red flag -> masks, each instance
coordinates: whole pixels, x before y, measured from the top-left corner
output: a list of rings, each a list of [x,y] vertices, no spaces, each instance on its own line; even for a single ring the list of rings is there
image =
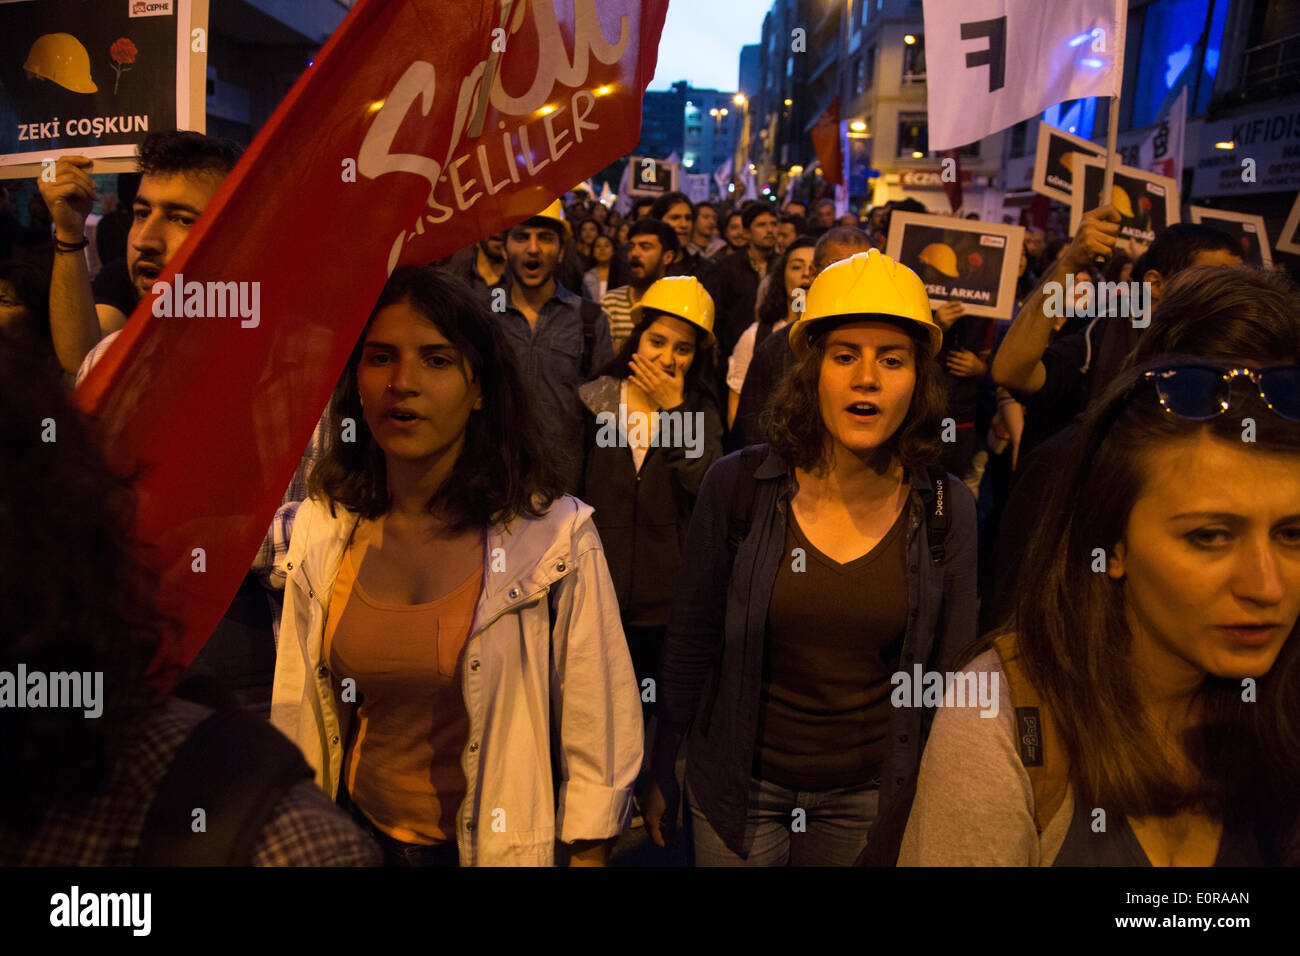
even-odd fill
[[[115,343],[77,393],[79,405],[101,419],[111,463],[121,471],[140,469],[137,537],[150,545],[143,557],[161,576],[160,608],[183,623],[182,641],[168,655],[187,665],[211,633],[247,571],[340,372],[392,267],[435,260],[535,214],[577,182],[633,149],[639,137],[641,96],[653,75],[668,0],[572,0],[559,21],[552,0],[526,0],[499,8],[492,0],[361,0],[347,16],[256,138]]]
[[[839,100],[837,96],[814,126],[811,134],[824,182],[829,185],[843,185],[840,140]]]
[[[955,148],[938,152],[941,159],[941,181],[950,203],[953,214],[958,213],[963,203],[962,178],[959,150]],[[948,173],[948,159],[953,160],[953,176]]]

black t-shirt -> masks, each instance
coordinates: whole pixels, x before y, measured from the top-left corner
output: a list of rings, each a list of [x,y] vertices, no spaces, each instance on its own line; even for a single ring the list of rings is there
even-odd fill
[[[129,317],[138,303],[139,299],[136,289],[131,280],[125,259],[120,259],[103,266],[92,282],[92,291],[95,304],[102,304],[114,307]]]
[[[796,791],[862,785],[877,777],[884,760],[890,713],[891,675],[897,671],[908,618],[906,533],[910,508],[905,506],[885,537],[867,554],[841,565],[820,552],[806,539],[791,510],[788,514],[785,558],[778,572],[769,604],[758,732],[753,771],[757,777]]]

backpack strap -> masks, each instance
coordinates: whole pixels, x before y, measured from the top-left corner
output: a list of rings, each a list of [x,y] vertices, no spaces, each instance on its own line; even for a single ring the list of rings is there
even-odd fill
[[[151,804],[133,864],[139,866],[248,866],[256,839],[284,794],[295,785],[314,776],[298,748],[265,720],[239,710],[218,710],[195,726],[177,750]],[[204,810],[206,832],[194,832],[195,809]]]
[[[993,645],[999,656],[1015,715],[1017,750],[1032,784],[1036,827],[1040,836],[1062,805],[1068,786],[1068,762],[1060,735],[1049,711],[1042,703],[1036,690],[1025,674],[1013,634],[1004,634],[994,639]]]
[[[590,378],[592,371],[591,367],[593,359],[596,323],[600,316],[602,311],[599,304],[584,299],[581,303],[579,308],[582,325],[582,352],[580,362],[580,374],[584,381]]]
[[[733,489],[728,519],[726,545],[730,559],[733,563],[740,544],[747,535],[750,527],[757,484],[755,473],[768,451],[766,444],[746,448],[741,452],[736,482]]]
[[[951,525],[951,505],[949,493],[949,480],[947,475],[941,468],[930,468],[928,472],[933,488],[933,494],[928,496],[927,539],[933,563],[940,566],[945,558],[946,541]]]

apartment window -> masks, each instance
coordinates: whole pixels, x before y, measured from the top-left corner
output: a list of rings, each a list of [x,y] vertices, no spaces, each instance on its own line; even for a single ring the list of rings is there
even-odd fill
[[[926,72],[924,41],[924,34],[908,34],[914,36],[915,42],[911,44],[905,44],[903,48],[903,67],[902,80],[904,84],[925,82]]]
[[[928,136],[927,113],[903,113],[899,114],[897,155],[901,158],[921,158],[913,155],[918,152],[924,157],[928,152]]]
[[[865,54],[864,61],[863,79],[865,87],[870,87],[874,82],[874,70],[877,51],[877,47],[874,43],[867,50]]]

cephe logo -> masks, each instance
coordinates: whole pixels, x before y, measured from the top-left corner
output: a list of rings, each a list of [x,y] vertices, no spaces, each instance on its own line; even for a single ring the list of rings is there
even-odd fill
[[[128,0],[130,17],[166,16],[173,14],[173,0]]]

